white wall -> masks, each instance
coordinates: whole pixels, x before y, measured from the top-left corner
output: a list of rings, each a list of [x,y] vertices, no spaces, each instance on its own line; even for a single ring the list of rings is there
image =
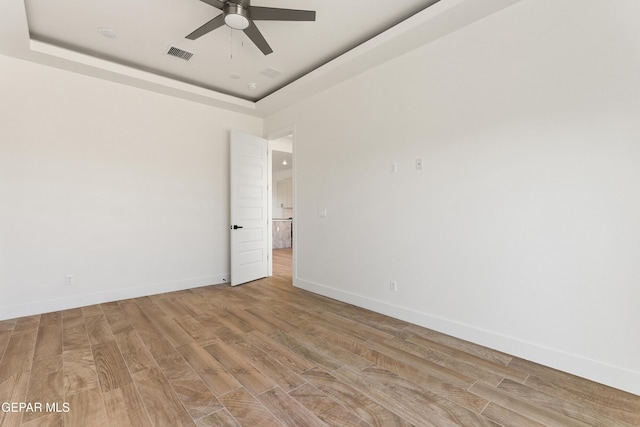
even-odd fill
[[[272,189],[272,218],[284,218],[288,217],[288,213],[285,217],[284,209],[279,205],[278,200],[278,182],[289,179],[290,181],[292,178],[292,169],[287,169],[289,170],[285,170],[273,173],[271,189]],[[291,209],[288,209],[287,212],[291,212]]]
[[[298,264],[296,285],[640,394],[640,308],[640,96],[640,4],[623,0],[592,1],[574,0],[527,0],[267,118],[265,133],[289,126],[296,127]],[[424,159],[424,171],[415,171],[415,158]],[[398,293],[389,292],[389,280],[398,280]],[[316,216],[319,208],[327,208],[327,218]],[[398,163],[398,174],[391,174],[392,162]]]
[[[231,128],[262,135],[262,120],[56,69],[0,56],[0,319],[8,318],[117,299],[222,282],[229,274],[228,243],[228,133]],[[65,286],[66,274],[74,274],[74,285]]]

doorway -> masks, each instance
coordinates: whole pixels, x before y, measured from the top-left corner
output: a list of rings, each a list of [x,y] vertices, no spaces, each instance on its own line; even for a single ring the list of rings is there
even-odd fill
[[[270,198],[269,209],[269,217],[271,221],[271,233],[270,246],[271,254],[269,275],[292,279],[293,275],[293,261],[295,257],[295,221],[294,160],[294,136],[292,131],[286,131],[269,139]]]

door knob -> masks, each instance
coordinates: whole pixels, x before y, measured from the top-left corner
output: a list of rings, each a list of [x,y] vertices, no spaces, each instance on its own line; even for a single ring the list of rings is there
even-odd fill
[[[242,226],[234,225],[230,227],[232,228],[230,229],[234,229],[234,230],[238,229],[242,229],[244,227]]]

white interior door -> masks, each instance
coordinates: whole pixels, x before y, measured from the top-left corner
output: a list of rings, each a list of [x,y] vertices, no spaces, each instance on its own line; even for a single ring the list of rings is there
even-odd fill
[[[231,239],[231,285],[234,286],[268,276],[268,234],[270,230],[268,220],[268,143],[265,139],[235,131],[231,131],[230,150]]]

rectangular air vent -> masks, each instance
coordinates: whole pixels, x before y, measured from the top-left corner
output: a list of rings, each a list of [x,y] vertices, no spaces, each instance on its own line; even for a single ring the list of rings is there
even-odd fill
[[[266,76],[269,77],[274,78],[283,73],[279,70],[272,67],[268,67],[268,68],[262,71],[261,74]]]
[[[189,61],[193,55],[193,53],[171,46],[167,52],[167,55],[173,56],[182,59],[186,61]]]

